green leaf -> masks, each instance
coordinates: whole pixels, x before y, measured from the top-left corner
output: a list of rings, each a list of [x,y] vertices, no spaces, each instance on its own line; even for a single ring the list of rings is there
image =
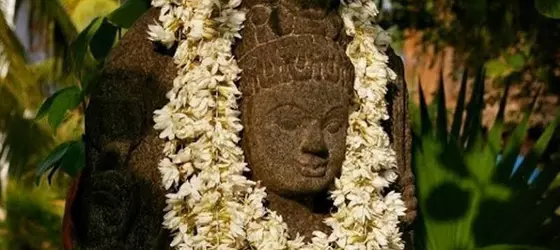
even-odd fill
[[[524,118],[521,123],[517,126],[508,140],[504,149],[502,161],[498,164],[497,169],[497,173],[496,177],[499,182],[506,183],[510,179],[514,166],[516,160],[519,154],[522,145],[527,135],[529,126],[529,120],[536,104],[539,94],[537,94],[533,99],[531,104],[529,108],[525,114]]]
[[[522,69],[525,64],[525,59],[523,55],[521,54],[516,54],[506,57],[506,61],[510,67],[511,66],[514,70],[518,70]]]
[[[465,103],[466,93],[466,89],[468,78],[468,69],[464,69],[463,75],[459,92],[456,106],[454,114],[452,127],[451,132],[451,139],[454,140],[458,139],[460,135],[462,125],[462,121]]]
[[[443,74],[443,68],[440,72],[440,77],[438,94],[437,105],[437,115],[436,119],[437,123],[437,132],[443,142],[447,141],[447,112],[446,103],[445,90]]]
[[[50,109],[54,100],[61,92],[60,91],[55,93],[46,99],[40,107],[38,112],[37,113],[35,118],[34,118],[36,121],[39,120],[49,113],[48,112]]]
[[[543,15],[548,17],[551,18],[559,19],[560,17],[560,1],[556,0],[536,0],[535,2],[535,6],[538,11]]]
[[[48,121],[53,130],[57,131],[56,130],[61,123],[64,119],[67,111],[76,108],[80,104],[82,97],[82,92],[78,87],[74,86],[60,90],[56,96],[53,100],[48,112]]]
[[[473,85],[470,101],[468,105],[467,110],[464,132],[462,141],[471,144],[471,138],[473,138],[481,128],[482,112],[484,108],[484,98],[485,76],[485,69],[481,68],[478,73]]]
[[[419,88],[420,108],[421,126],[421,130],[423,135],[427,134],[432,130],[432,126],[427,106],[423,90],[420,81],[419,82]]]
[[[534,169],[536,168],[538,161],[543,155],[545,151],[549,145],[551,140],[558,125],[558,119],[555,119],[545,130],[543,134],[539,138],[534,146],[531,150],[522,164],[514,175],[512,179],[517,185],[526,185]]]
[[[133,24],[143,13],[147,11],[150,7],[149,1],[143,0],[127,0],[123,5],[108,15],[109,21],[119,27],[124,28],[130,28]]]
[[[476,179],[477,183],[486,184],[490,182],[493,174],[495,170],[495,166],[496,156],[488,146],[480,129],[469,133],[473,133],[470,140],[472,150],[471,148],[466,155],[467,165],[470,174]]]
[[[101,16],[105,16],[120,6],[120,2],[125,2],[121,0],[81,0],[77,1],[73,0],[72,1],[76,2],[75,6],[71,12],[71,16],[76,26],[80,31],[84,29],[89,23],[93,18]],[[67,2],[70,0],[63,0]]]
[[[72,142],[65,154],[61,162],[60,168],[66,173],[72,177],[76,177],[79,172],[84,168],[85,164],[85,151],[83,141],[79,140],[81,141],[76,141]]]
[[[42,176],[43,175],[56,164],[61,160],[67,151],[71,144],[70,142],[66,142],[66,143],[61,144],[54,149],[38,166],[37,170],[36,171],[36,185],[38,185]]]
[[[559,161],[554,161],[556,162],[552,162],[552,164],[548,164],[544,167],[543,171],[539,173],[535,180],[531,183],[532,189],[536,194],[541,194],[545,191],[548,190],[551,185],[551,183],[555,180],[557,175],[559,174],[560,170],[558,166],[560,163]]]
[[[523,121],[516,127],[512,135],[508,139],[503,153],[501,162],[497,166],[497,176],[499,182],[505,183],[510,177],[513,170],[514,164],[517,158],[520,151],[521,146],[526,136],[528,131],[530,112],[528,112],[525,117]]]
[[[118,28],[113,25],[104,19],[101,25],[95,33],[92,38],[89,42],[90,50],[94,58],[99,61],[103,61],[104,59],[109,53],[114,44]]]
[[[508,99],[510,89],[512,84],[509,81],[506,86],[502,97],[500,101],[499,108],[496,119],[496,122],[502,123],[504,122],[505,110],[507,102],[507,97]]]
[[[54,165],[51,169],[47,177],[48,184],[51,185],[52,183],[52,179],[54,176],[54,175],[60,167],[60,163],[62,162],[59,161],[54,164]]]
[[[417,196],[422,225],[416,225],[426,232],[422,237],[417,239],[420,245],[424,245],[426,249],[471,249],[472,241],[470,226],[468,222],[476,201],[476,194],[463,177],[459,176],[451,169],[456,167],[448,163],[462,164],[462,159],[460,152],[450,153],[461,148],[454,144],[445,145],[438,139],[428,134],[422,136],[415,141],[413,150],[414,150],[413,164],[416,175]],[[452,204],[449,208],[444,205]]]
[[[101,26],[104,22],[104,18],[100,18],[98,17],[91,21],[91,23],[80,33],[76,39],[71,45],[71,51],[73,66],[75,72],[80,72],[83,68],[84,63],[86,59],[86,55],[88,55],[90,42]]]
[[[498,113],[493,126],[489,133],[488,139],[489,139],[490,148],[496,155],[499,153],[501,146],[503,132],[505,108],[507,103],[507,99],[509,95],[509,91],[511,86],[512,85],[508,83],[505,88],[504,93],[500,101]]]

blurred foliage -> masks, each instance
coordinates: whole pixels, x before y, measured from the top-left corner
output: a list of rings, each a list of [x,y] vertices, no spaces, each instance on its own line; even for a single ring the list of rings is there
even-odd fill
[[[10,175],[16,178],[21,178],[23,173],[35,170],[39,160],[47,155],[49,151],[64,142],[80,140],[83,132],[83,114],[87,104],[88,91],[95,81],[105,58],[122,33],[121,29],[129,27],[149,6],[149,0],[132,0],[124,1],[120,8],[116,0],[61,0],[53,1],[29,0],[30,22],[40,26],[28,32],[44,41],[43,48],[49,56],[46,60],[32,63],[28,62],[28,53],[24,45],[27,41],[21,41],[7,23],[0,12],[0,22],[0,43],[9,63],[6,77],[0,79],[0,119],[0,130],[7,134],[6,140],[0,143],[0,151],[7,151],[10,164]],[[17,1],[17,5],[21,6],[22,1]],[[30,183],[35,178],[28,178]],[[46,116],[49,119],[38,119]]]
[[[77,31],[70,17],[70,10],[64,8],[69,6],[69,2],[77,2],[77,0],[43,1],[39,0],[30,0],[28,9],[30,17],[30,31],[31,39],[43,41],[42,48],[48,55],[48,59],[37,62],[29,62],[29,54],[24,45],[29,41],[22,41],[7,24],[4,15],[0,16],[0,43],[4,48],[4,52],[8,57],[9,66],[7,77],[0,79],[0,130],[7,134],[7,138],[0,146],[1,150],[9,150],[10,175],[19,178],[24,173],[34,169],[40,158],[46,155],[48,151],[60,143],[77,137],[81,134],[82,120],[80,112],[74,112],[70,114],[64,114],[59,131],[61,133],[53,133],[46,122],[34,122],[32,119],[44,98],[52,94],[53,90],[63,87],[76,84],[76,78],[71,74],[67,74],[62,66],[69,63],[63,61],[70,56],[67,48],[77,36]],[[16,5],[21,7],[23,1],[16,1]],[[81,15],[74,12],[75,17]]]
[[[0,197],[0,209],[6,213],[5,220],[0,219],[0,249],[61,249],[60,240],[61,216],[64,205],[64,198],[69,179],[55,170],[60,169],[74,177],[84,164],[84,152],[81,136],[83,132],[83,112],[87,103],[87,95],[85,91],[94,81],[104,57],[116,40],[118,22],[131,23],[138,14],[138,8],[134,11],[120,11],[127,17],[112,16],[116,20],[115,24],[108,25],[108,18],[97,18],[98,15],[109,15],[118,5],[117,0],[112,1],[58,0],[47,1],[41,0],[29,0],[27,5],[23,5],[23,1],[17,1],[17,9],[26,6],[30,19],[28,27],[24,27],[31,41],[21,40],[7,23],[0,11],[0,57],[4,60],[0,66],[8,68],[5,77],[0,77],[0,132],[4,133],[6,139],[0,142],[0,155],[7,151],[10,171],[9,175],[8,190],[2,190]],[[37,169],[47,171],[50,184],[52,179],[58,179],[50,185],[43,184],[37,188],[30,184],[37,180],[36,173]],[[30,61],[30,53],[36,53],[38,49],[48,55],[45,60],[34,62]],[[44,161],[39,165],[43,158],[57,152],[52,149],[57,149],[60,156],[50,165]],[[99,24],[95,30],[84,28],[83,22],[88,28],[93,24]],[[112,38],[107,39],[107,32],[97,32],[111,29]],[[141,6],[147,6],[148,1],[141,0]],[[139,1],[129,0],[126,6]],[[40,42],[37,48],[36,40]]]
[[[7,133],[7,138],[0,146],[3,151],[9,149],[8,159],[11,166],[10,170],[11,174],[19,175],[26,169],[30,169],[34,160],[36,163],[37,157],[45,153],[55,143],[55,139],[47,127],[42,124],[36,124],[29,120],[30,113],[39,106],[44,96],[43,89],[45,80],[55,78],[57,74],[50,66],[54,65],[53,61],[46,62],[42,65],[32,64],[27,63],[26,53],[22,44],[17,38],[15,34],[7,25],[2,15],[0,21],[0,30],[3,34],[0,38],[0,43],[5,47],[5,53],[8,57],[9,66],[7,76],[4,78],[0,79],[0,99],[2,99],[0,106],[0,131]],[[24,138],[32,139],[35,143],[29,145],[28,141],[23,141]]]
[[[13,250],[24,249],[28,250],[32,249],[53,250],[61,249],[60,234],[62,220],[61,220],[64,207],[64,199],[50,188],[33,188],[11,183],[8,189],[4,207],[7,213],[6,220],[0,222],[0,249]]]
[[[92,20],[101,15],[106,15],[118,7],[118,2],[111,0],[82,0],[77,2],[73,10],[71,16],[73,21],[78,29],[79,30],[83,30]]]
[[[559,86],[553,83],[560,81],[560,75],[556,72],[560,69],[560,20],[551,17],[559,18],[560,1],[554,0],[457,0],[453,1],[445,0],[380,0],[379,2],[390,3],[391,8],[385,8],[381,14],[381,22],[383,27],[389,27],[402,33],[396,33],[394,38],[399,42],[403,31],[414,30],[422,32],[423,38],[421,46],[425,49],[434,48],[435,53],[442,52],[443,48],[450,47],[454,49],[455,57],[454,68],[461,68],[466,67],[475,68],[479,65],[486,64],[488,76],[496,79],[498,83],[513,76],[520,82],[522,74],[527,73],[538,81],[550,83],[553,90],[559,92]]]
[[[104,16],[95,17],[90,23],[69,46],[69,57],[66,61],[68,66],[69,74],[74,75],[79,81],[78,86],[73,86],[59,90],[43,102],[35,118],[39,120],[44,117],[48,117],[48,122],[51,128],[56,131],[68,112],[74,112],[78,109],[86,110],[89,93],[94,85],[106,58],[113,46],[117,43],[121,29],[129,28],[139,16],[143,14],[149,7],[149,2],[144,0],[129,0],[118,8]],[[81,138],[67,141],[61,144],[42,160],[36,171],[36,183],[40,182],[41,177],[48,172],[48,183],[57,170],[61,170],[74,178],[81,171],[85,164],[85,157],[84,144]]]
[[[560,19],[560,1],[554,0],[536,0],[535,6],[540,13],[548,17],[553,18]]]
[[[560,207],[560,189],[552,183],[558,177],[560,158],[557,154],[558,150],[558,136],[557,132],[560,113],[556,118],[542,133],[517,170],[513,168],[527,135],[530,110],[523,122],[516,127],[510,137],[504,141],[502,137],[504,133],[503,113],[507,98],[502,98],[495,125],[487,131],[482,128],[481,121],[484,104],[484,71],[480,70],[476,77],[470,102],[465,104],[467,75],[465,71],[457,105],[450,128],[447,121],[447,112],[443,80],[440,80],[435,112],[430,112],[422,92],[420,92],[420,107],[415,109],[414,122],[413,161],[417,184],[417,192],[420,213],[415,230],[415,242],[418,249],[560,249],[560,216],[554,212]]]

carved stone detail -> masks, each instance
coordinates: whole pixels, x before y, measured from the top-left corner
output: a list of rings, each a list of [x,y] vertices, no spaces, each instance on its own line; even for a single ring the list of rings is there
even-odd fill
[[[308,235],[314,230],[328,230],[322,222],[332,208],[326,192],[338,174],[344,157],[346,131],[354,73],[352,65],[344,52],[348,39],[342,31],[342,23],[336,11],[338,1],[271,0],[245,0],[242,7],[248,10],[246,26],[234,50],[243,71],[240,86],[244,98],[241,103],[242,118],[245,129],[242,142],[248,163],[252,169],[251,178],[262,181],[269,191],[268,206],[282,215],[292,231]],[[79,181],[75,200],[69,202],[70,220],[73,226],[73,236],[83,249],[167,249],[170,241],[168,232],[162,228],[163,209],[165,205],[165,191],[162,187],[157,165],[162,156],[163,144],[153,127],[153,111],[167,104],[166,93],[170,88],[177,72],[171,56],[173,51],[165,51],[147,39],[147,26],[158,19],[159,9],[151,9],[135,23],[111,53],[103,70],[101,78],[92,95],[86,115],[86,167]],[[391,91],[387,98],[390,104],[390,119],[386,127],[398,156],[400,178],[396,186],[403,194],[407,206],[410,210],[405,219],[408,226],[415,217],[414,183],[411,168],[411,138],[407,111],[407,95],[402,61],[389,48],[390,66],[398,75],[398,80],[390,86]]]

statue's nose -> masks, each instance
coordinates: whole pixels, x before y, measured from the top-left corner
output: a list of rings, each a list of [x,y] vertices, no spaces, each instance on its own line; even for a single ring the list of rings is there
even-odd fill
[[[321,125],[319,121],[314,120],[306,126],[303,137],[304,136],[302,144],[302,151],[305,153],[314,155],[325,159],[328,158],[329,154],[327,146],[323,136],[323,132],[321,128]]]
[[[130,149],[131,144],[128,142],[114,141],[104,144],[101,149],[101,162],[96,168],[97,171],[112,170],[116,170],[121,167],[122,167],[126,164]]]

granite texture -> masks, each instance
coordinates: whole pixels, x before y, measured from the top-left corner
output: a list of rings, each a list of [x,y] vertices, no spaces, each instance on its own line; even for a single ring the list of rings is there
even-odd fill
[[[246,26],[242,32],[243,40],[237,42],[234,50],[243,71],[239,85],[244,97],[241,102],[242,120],[245,128],[242,143],[251,171],[248,175],[266,186],[269,194],[267,205],[284,217],[293,235],[297,232],[308,236],[314,230],[329,231],[321,221],[334,209],[327,197],[327,191],[340,171],[345,151],[345,140],[353,77],[353,67],[343,52],[348,39],[342,31],[342,23],[336,11],[338,1],[266,0],[245,0],[242,7],[248,10]],[[102,76],[92,95],[86,114],[86,168],[80,178],[74,200],[69,203],[68,217],[71,224],[71,238],[85,250],[115,249],[168,249],[169,235],[161,226],[165,201],[157,166],[164,145],[153,128],[153,111],[167,104],[165,94],[171,87],[176,71],[171,57],[173,53],[147,41],[147,25],[157,20],[158,9],[151,9],[130,29],[111,53],[103,70]],[[411,169],[411,138],[406,103],[406,88],[402,60],[389,49],[390,65],[398,75],[398,80],[390,86],[389,102],[391,119],[385,125],[396,151],[401,177],[395,187],[403,193],[409,212],[405,218],[405,236],[410,236],[408,227],[415,217],[414,179]]]

